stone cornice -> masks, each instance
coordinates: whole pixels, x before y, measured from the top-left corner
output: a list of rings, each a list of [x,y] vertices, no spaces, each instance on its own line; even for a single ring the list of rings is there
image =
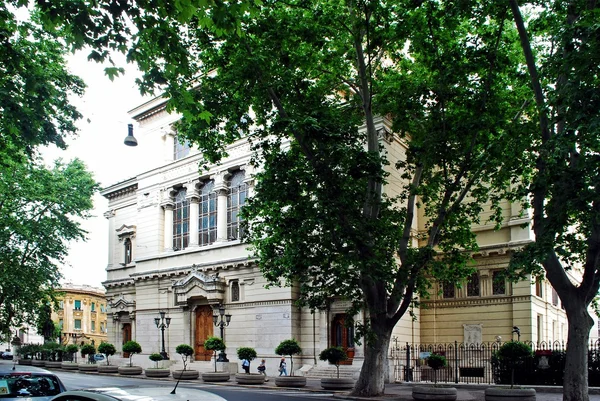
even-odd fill
[[[134,285],[134,281],[130,278],[125,278],[127,279],[109,280],[102,282],[102,285],[106,288],[112,288],[121,287],[132,286]]]
[[[138,188],[137,182],[134,184],[112,190],[108,189],[102,192],[102,195],[106,198],[111,201],[116,199],[126,197],[135,194]]]
[[[419,303],[427,309],[440,308],[453,308],[462,307],[485,306],[517,303],[530,302],[532,297],[529,295],[527,296],[498,296],[465,298],[453,299],[444,299],[432,301],[424,301]]]
[[[180,277],[188,274],[194,270],[204,273],[209,272],[217,272],[221,270],[237,269],[251,266],[255,263],[253,260],[246,258],[241,258],[239,259],[235,259],[223,261],[216,263],[211,263],[195,264],[165,269],[147,271],[131,274],[130,276],[132,281],[139,281],[150,280],[158,278],[170,278],[168,277],[179,279]]]

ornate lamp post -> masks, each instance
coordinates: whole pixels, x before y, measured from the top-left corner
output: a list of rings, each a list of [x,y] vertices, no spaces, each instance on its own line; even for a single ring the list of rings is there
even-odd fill
[[[230,324],[231,318],[231,314],[225,314],[225,307],[221,304],[218,308],[218,315],[213,313],[213,322],[215,326],[220,328],[220,336],[224,341],[224,328]],[[217,362],[229,362],[224,351],[220,351]],[[220,316],[220,321],[219,319]]]
[[[159,311],[160,317],[153,318],[157,328],[161,330],[162,347],[162,351],[160,353],[162,356],[165,361],[169,358],[168,355],[165,350],[165,339],[164,335],[165,329],[169,327],[171,319],[170,317],[165,318],[165,312],[163,311]]]

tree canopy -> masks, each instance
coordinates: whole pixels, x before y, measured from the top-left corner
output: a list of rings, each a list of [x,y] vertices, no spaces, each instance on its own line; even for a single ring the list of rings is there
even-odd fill
[[[77,159],[67,164],[57,161],[52,168],[46,168],[42,163],[26,163],[21,160],[5,160],[0,165],[0,291],[0,334],[4,338],[8,338],[11,328],[26,322],[35,324],[35,318],[43,308],[54,303],[56,294],[53,290],[58,287],[61,276],[59,268],[68,253],[69,241],[84,240],[86,233],[81,226],[81,219],[86,218],[93,207],[92,196],[99,187],[82,162]]]
[[[455,282],[469,273],[469,252],[477,248],[472,225],[481,222],[481,212],[488,206],[492,222],[501,223],[500,200],[523,200],[532,192],[536,214],[535,229],[551,235],[532,248],[537,262],[560,258],[587,263],[589,282],[595,284],[598,246],[597,117],[596,97],[598,75],[585,72],[597,68],[596,37],[596,2],[581,3],[557,0],[537,22],[536,45],[557,40],[562,44],[544,66],[544,72],[559,74],[540,81],[554,107],[537,91],[529,53],[522,51],[513,21],[517,15],[508,3],[474,1],[354,1],[175,2],[78,2],[66,1],[38,1],[45,25],[65,30],[67,40],[73,47],[92,46],[91,59],[106,60],[110,50],[121,51],[145,73],[139,83],[141,91],[164,90],[169,108],[182,114],[177,133],[197,145],[212,163],[223,157],[226,145],[246,136],[252,141],[257,167],[255,194],[244,211],[247,220],[246,239],[253,246],[261,271],[273,285],[299,285],[301,303],[319,309],[338,296],[352,301],[351,313],[363,307],[368,317],[360,332],[366,336],[365,362],[354,395],[382,394],[390,331],[419,296],[428,296],[431,277]],[[563,136],[549,137],[548,110]],[[564,274],[548,275],[554,286],[568,287]],[[569,205],[556,221],[543,219],[564,203]],[[416,216],[420,209],[427,222],[417,233]],[[570,235],[572,225],[581,226],[588,235]],[[388,139],[405,150],[395,154],[386,145]],[[582,129],[594,134],[577,143]],[[573,246],[585,259],[563,250]],[[572,74],[577,86],[564,85]],[[587,298],[595,286],[585,284]],[[577,152],[584,143],[591,151]],[[566,55],[567,65],[558,59]]]

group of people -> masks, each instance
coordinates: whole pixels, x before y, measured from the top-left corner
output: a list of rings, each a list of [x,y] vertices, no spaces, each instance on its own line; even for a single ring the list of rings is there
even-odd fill
[[[286,362],[285,357],[282,357],[279,366],[278,370],[279,372],[279,376],[287,376],[287,366]],[[266,363],[265,359],[261,359],[261,362],[257,368],[258,372],[266,376]],[[242,367],[245,373],[250,373],[250,361],[246,359],[242,360]]]

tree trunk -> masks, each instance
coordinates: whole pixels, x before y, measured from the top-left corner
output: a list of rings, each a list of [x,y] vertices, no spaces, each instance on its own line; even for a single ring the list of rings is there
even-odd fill
[[[387,328],[379,326],[373,326],[372,329],[374,333],[374,343],[365,346],[365,353],[364,362],[359,377],[351,394],[352,396],[370,397],[379,396],[384,394],[385,380],[387,376],[388,364],[388,351],[392,328]]]
[[[587,304],[581,300],[575,301],[572,298],[570,307],[566,310],[568,321],[568,336],[563,386],[563,401],[589,401],[588,386],[588,359],[589,335],[590,331],[593,326],[593,320],[589,315],[587,311]]]

